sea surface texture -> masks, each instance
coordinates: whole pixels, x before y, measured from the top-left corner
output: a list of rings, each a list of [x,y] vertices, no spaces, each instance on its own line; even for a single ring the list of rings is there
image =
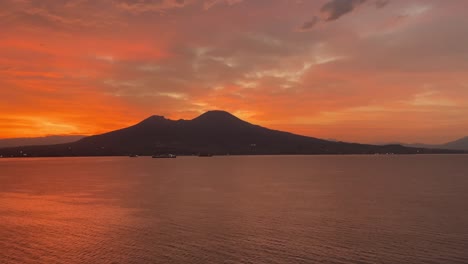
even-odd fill
[[[458,155],[408,156],[258,156],[201,158],[197,157],[180,157],[176,159],[126,158],[66,158],[0,159],[0,264],[57,263],[244,263],[265,264],[288,263],[468,263],[468,156]]]

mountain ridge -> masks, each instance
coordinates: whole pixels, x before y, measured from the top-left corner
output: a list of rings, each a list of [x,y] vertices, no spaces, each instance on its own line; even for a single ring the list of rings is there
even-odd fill
[[[464,137],[456,140],[441,144],[435,144],[415,143],[404,143],[400,142],[394,143],[385,143],[388,144],[398,144],[409,147],[420,148],[427,148],[442,149],[455,150],[459,150],[468,151],[468,136]],[[379,145],[386,145],[384,144],[376,144]]]
[[[53,145],[0,149],[0,155],[6,157],[15,156],[118,156],[134,154],[143,155],[170,153],[181,155],[195,155],[199,153],[210,153],[218,155],[265,155],[294,154],[385,154],[389,153],[402,154],[435,153],[452,153],[453,151],[412,148],[396,145],[381,146],[355,143],[337,142],[270,129],[247,122],[225,111],[216,110],[207,112],[190,120],[173,120],[157,115],[151,116],[132,126],[101,134],[87,137],[71,143]]]
[[[446,143],[442,145],[442,147],[450,149],[467,150],[468,150],[468,136],[461,138],[457,140]]]

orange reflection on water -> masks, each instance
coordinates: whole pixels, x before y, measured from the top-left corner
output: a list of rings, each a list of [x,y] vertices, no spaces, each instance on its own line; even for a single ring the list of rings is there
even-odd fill
[[[115,249],[107,246],[111,241],[117,240],[126,231],[125,227],[132,226],[136,218],[131,216],[131,210],[115,206],[108,206],[113,201],[93,198],[86,194],[79,194],[59,196],[55,195],[32,195],[21,193],[1,193],[0,198],[0,220],[1,224],[0,229],[0,256],[0,263],[88,263],[92,259],[96,259],[97,253],[105,255]]]

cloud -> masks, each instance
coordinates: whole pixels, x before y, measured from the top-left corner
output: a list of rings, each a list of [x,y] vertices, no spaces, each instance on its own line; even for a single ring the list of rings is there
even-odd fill
[[[311,20],[307,21],[300,27],[300,31],[306,31],[310,30],[317,24],[321,21],[325,22],[329,22],[337,20],[343,16],[354,11],[358,7],[368,1],[366,0],[331,0],[324,4],[320,9],[319,16],[314,16]],[[374,3],[376,8],[382,8],[389,4],[390,0],[375,0]]]
[[[229,5],[232,5],[237,4],[243,2],[243,0],[205,0],[204,5],[205,10],[209,9],[218,4],[225,3]]]
[[[342,16],[353,11],[354,9],[365,2],[367,0],[333,0],[323,5],[320,11],[321,14],[325,21],[331,21],[339,19]]]
[[[189,4],[190,0],[118,0],[116,6],[121,9],[133,13],[138,13],[151,12],[153,11],[158,12],[165,11],[170,9],[179,8],[183,7]]]
[[[83,19],[73,18],[65,16],[63,16],[51,13],[49,10],[38,8],[31,8],[23,11],[23,15],[27,16],[30,18],[39,18],[50,23],[55,24],[74,26],[86,27],[91,26],[90,22]]]
[[[15,0],[9,0],[5,1],[0,1],[0,19],[2,23],[6,23],[4,29],[7,25],[19,27],[42,29],[46,28],[52,31],[59,30],[66,32],[73,32],[108,28],[112,26],[122,26],[122,23],[118,21],[115,15],[110,13],[115,10],[109,1],[113,0],[100,1],[90,2],[89,0],[63,1],[62,2],[49,0],[39,1]]]
[[[375,3],[376,7],[378,8],[382,8],[389,4],[390,0],[376,0]]]
[[[311,20],[307,21],[301,26],[300,30],[303,31],[311,30],[320,20],[317,16],[314,16]]]

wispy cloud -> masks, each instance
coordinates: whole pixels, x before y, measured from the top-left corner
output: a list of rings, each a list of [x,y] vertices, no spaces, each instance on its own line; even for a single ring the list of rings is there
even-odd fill
[[[320,13],[324,21],[331,21],[339,19],[342,16],[346,14],[351,12],[360,5],[364,3],[367,0],[331,0],[331,1],[322,6],[321,10],[320,8]]]
[[[311,20],[307,21],[301,26],[300,30],[304,31],[311,30],[316,24],[320,22],[320,19],[316,16],[314,16]]]
[[[310,20],[305,22],[300,28],[301,31],[306,31],[311,30],[314,26],[320,22],[329,22],[337,20],[346,15],[352,12],[360,6],[369,1],[367,0],[331,0],[326,3],[320,8],[319,13]],[[383,8],[389,4],[390,0],[374,0],[373,2],[376,8]]]
[[[160,12],[176,8],[180,8],[187,5],[192,1],[188,0],[117,0],[116,6],[121,9],[133,13],[156,12]]]
[[[216,5],[221,4],[225,4],[232,5],[240,3],[244,1],[245,0],[204,0],[204,7],[205,9],[209,9],[215,6]]]

